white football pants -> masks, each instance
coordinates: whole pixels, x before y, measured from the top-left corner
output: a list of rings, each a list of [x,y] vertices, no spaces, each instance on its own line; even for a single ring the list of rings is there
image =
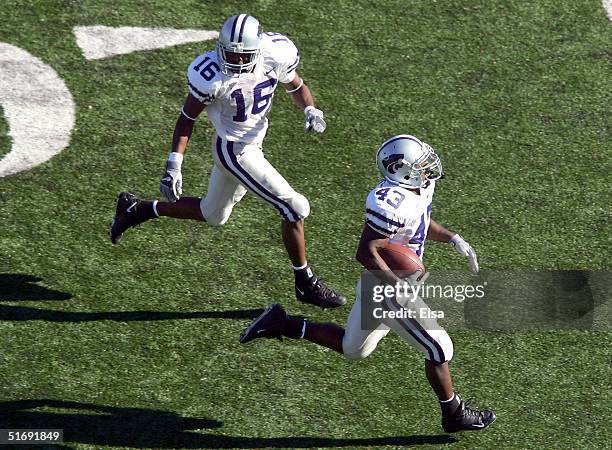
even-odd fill
[[[310,209],[308,201],[305,197],[294,190],[284,178],[269,162],[263,154],[261,144],[236,142],[228,141],[215,134],[212,141],[213,158],[214,164],[209,181],[207,195],[201,199],[200,208],[203,216],[210,225],[222,225],[226,223],[230,216],[235,204],[241,200],[248,190],[277,209],[284,220],[294,222],[301,220],[309,215]]]
[[[344,355],[350,359],[364,359],[374,351],[379,341],[387,335],[392,328],[400,337],[424,353],[425,358],[436,363],[441,363],[451,360],[453,355],[453,342],[445,330],[437,324],[437,320],[432,318],[420,318],[418,314],[416,319],[381,319],[377,321],[378,325],[364,331],[362,322],[361,278],[356,286],[356,299],[348,317],[342,345]],[[409,303],[407,298],[396,298],[390,301],[384,301],[378,304],[382,308],[387,311],[397,311],[405,307],[418,311],[422,308],[430,309],[420,297]]]

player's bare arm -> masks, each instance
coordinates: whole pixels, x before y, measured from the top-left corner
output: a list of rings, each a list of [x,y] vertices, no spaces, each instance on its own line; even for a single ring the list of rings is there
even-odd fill
[[[175,125],[172,142],[171,151],[166,162],[165,170],[160,182],[160,193],[169,201],[173,203],[178,201],[182,194],[182,174],[181,170],[183,158],[193,131],[194,124],[198,116],[204,109],[205,105],[193,96],[188,94]]]
[[[365,223],[356,254],[357,261],[366,269],[374,274],[383,281],[388,284],[394,285],[401,282],[399,277],[395,275],[377,251],[387,246],[389,238],[376,231]]]
[[[308,131],[313,131],[317,133],[322,133],[326,127],[326,123],[324,120],[322,111],[314,106],[314,99],[310,90],[301,77],[296,73],[294,79],[289,83],[282,83],[287,93],[291,94],[294,101],[305,113],[305,129]]]
[[[291,94],[294,101],[302,110],[308,106],[314,106],[314,99],[310,90],[308,86],[304,82],[297,72],[294,78],[290,83],[283,83],[282,85],[286,92]]]
[[[448,243],[456,233],[453,232],[447,229],[432,219],[430,219],[430,223],[427,236],[427,239],[440,242]]]
[[[464,256],[468,257],[470,269],[473,273],[479,273],[479,266],[476,253],[469,243],[468,243],[458,234],[447,229],[438,223],[431,219],[427,235],[427,239],[451,244],[457,252]]]
[[[205,108],[205,105],[190,94],[188,94],[175,125],[172,143],[172,152],[183,154],[185,153],[191,136],[196,119]]]

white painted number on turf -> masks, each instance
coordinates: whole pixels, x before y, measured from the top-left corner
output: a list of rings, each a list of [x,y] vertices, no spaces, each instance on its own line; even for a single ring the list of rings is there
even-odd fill
[[[68,147],[75,122],[75,105],[72,96],[65,83],[51,67],[21,48],[0,41],[0,103],[7,121],[12,145],[9,153],[0,160],[0,178],[28,170],[47,161]],[[137,51],[162,48],[190,42],[198,42],[217,38],[218,31],[155,28],[89,26],[73,28],[77,43],[86,59],[99,59]]]
[[[612,21],[612,0],[602,0],[602,3],[605,10],[609,19]]]
[[[0,101],[9,129],[9,135],[12,140],[11,150],[0,162],[0,177],[11,175],[34,167],[48,160],[68,146],[72,129],[75,122],[75,106],[72,96],[64,82],[52,68],[22,49],[5,43],[0,43]]]

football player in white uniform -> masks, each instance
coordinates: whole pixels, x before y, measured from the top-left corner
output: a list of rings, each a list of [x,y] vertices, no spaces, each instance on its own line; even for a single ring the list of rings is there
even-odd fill
[[[235,205],[250,191],[278,210],[282,220],[282,237],[294,269],[296,297],[301,301],[325,308],[339,307],[346,303],[345,297],[329,288],[315,276],[306,259],[304,232],[304,220],[310,213],[309,202],[303,195],[295,191],[280,173],[271,165],[262,152],[262,144],[268,125],[267,117],[276,88],[280,84],[305,113],[305,130],[322,134],[326,127],[322,111],[316,108],[311,92],[296,71],[300,61],[299,51],[289,38],[279,33],[263,32],[258,20],[246,14],[239,14],[228,19],[222,26],[216,50],[207,52],[194,59],[187,69],[188,93],[175,127],[172,146],[159,189],[168,202],[144,201],[127,192],[119,193],[115,216],[111,229],[111,241],[116,245],[127,229],[155,217],[164,216],[185,219],[204,220],[211,225],[222,225],[227,222]],[[215,129],[212,141],[213,166],[206,195],[202,198],[182,196],[182,180],[181,167],[196,119],[205,110]]]
[[[377,162],[384,179],[367,197],[365,222],[356,257],[372,277],[392,286],[404,284],[389,268],[377,251],[392,242],[411,247],[422,259],[425,239],[450,243],[461,254],[467,257],[473,273],[479,270],[476,254],[470,245],[457,234],[448,230],[430,218],[431,206],[436,181],[444,176],[440,159],[429,145],[410,135],[398,135],[384,142],[377,152]],[[443,428],[446,432],[484,429],[497,418],[492,410],[478,410],[466,405],[454,391],[448,364],[453,355],[453,343],[445,330],[438,325],[434,315],[417,314],[414,318],[388,315],[367,325],[364,320],[368,313],[367,309],[362,310],[361,279],[356,288],[356,299],[344,328],[334,324],[306,322],[303,318],[289,316],[279,303],[271,305],[242,332],[239,342],[244,343],[262,337],[304,339],[332,349],[350,359],[363,359],[372,353],[381,339],[391,330],[424,353],[426,377],[440,402]],[[400,292],[380,304],[389,312],[400,312],[409,300],[413,311],[430,310],[420,297],[410,294],[403,296]],[[419,271],[411,277],[412,286],[422,284],[427,276]]]

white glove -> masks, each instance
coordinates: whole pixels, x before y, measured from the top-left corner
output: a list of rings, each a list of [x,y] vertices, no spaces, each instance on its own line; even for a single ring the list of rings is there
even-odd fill
[[[171,152],[166,163],[166,167],[165,172],[160,182],[160,191],[163,197],[164,197],[170,202],[176,202],[182,193],[182,177],[181,168],[183,157],[183,155],[177,152]]]
[[[477,255],[473,249],[459,234],[455,234],[451,239],[450,242],[458,253],[469,258],[469,262],[470,270],[476,275],[479,271],[479,265],[477,259]]]
[[[311,105],[304,108],[305,120],[305,131],[313,131],[317,133],[323,133],[326,128],[326,123],[323,117],[323,112]]]

